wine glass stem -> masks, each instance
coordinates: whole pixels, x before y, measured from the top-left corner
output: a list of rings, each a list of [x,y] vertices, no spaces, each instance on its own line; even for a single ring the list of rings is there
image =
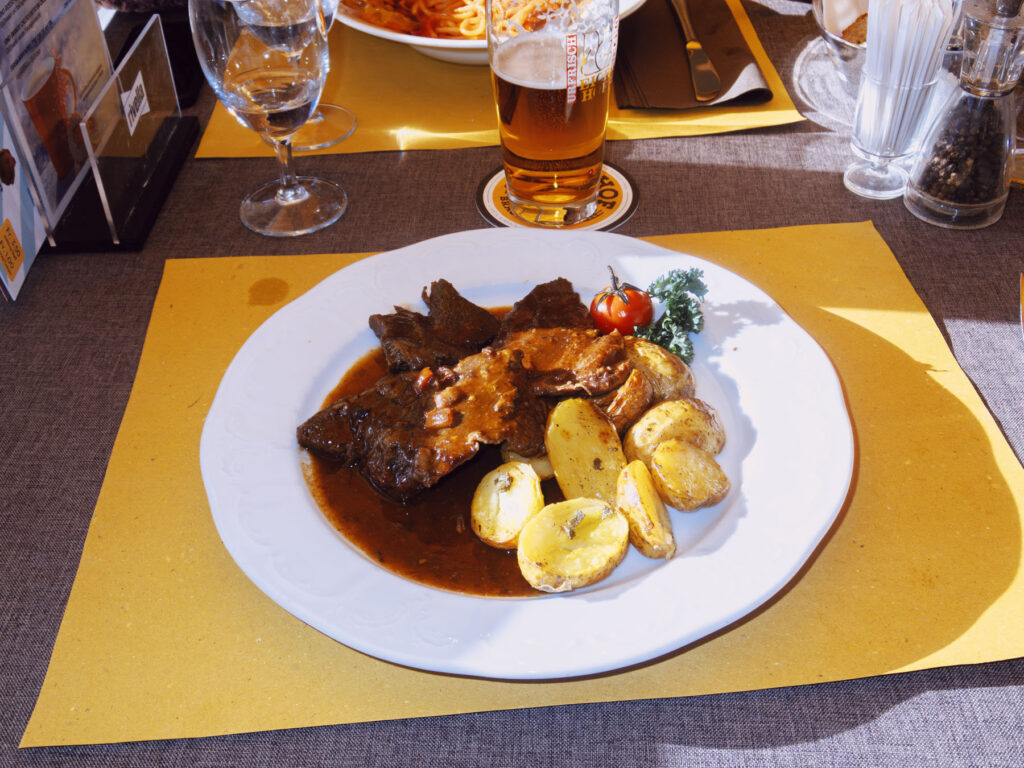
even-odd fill
[[[281,185],[276,196],[279,202],[283,205],[300,201],[306,198],[307,192],[303,186],[299,183],[293,167],[293,153],[290,139],[274,140],[274,146],[280,166],[281,178]]]

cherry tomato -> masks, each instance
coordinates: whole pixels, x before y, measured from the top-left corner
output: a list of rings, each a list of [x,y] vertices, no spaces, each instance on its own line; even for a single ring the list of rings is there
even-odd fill
[[[611,285],[604,288],[594,296],[590,306],[590,313],[599,331],[606,333],[616,330],[625,335],[632,335],[636,329],[647,325],[653,320],[653,306],[649,294],[627,283],[621,283],[609,266],[611,274]]]

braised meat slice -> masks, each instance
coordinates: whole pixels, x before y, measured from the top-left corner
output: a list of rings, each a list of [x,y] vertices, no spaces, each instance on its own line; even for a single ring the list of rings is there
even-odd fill
[[[480,445],[508,442],[510,447],[527,456],[542,453],[546,408],[531,394],[519,351],[487,349],[465,358],[454,367],[384,376],[375,386],[355,396],[343,398],[314,415],[298,429],[299,444],[308,449],[357,467],[380,492],[404,502],[436,482],[476,454]]]
[[[500,327],[500,321],[489,311],[480,307],[461,296],[449,281],[441,279],[431,283],[429,290],[425,288],[422,294],[423,301],[428,307],[428,314],[436,334],[444,340],[475,352],[480,350],[496,336]]]
[[[498,334],[500,323],[492,314],[461,296],[450,282],[442,279],[434,282],[423,291],[423,299],[428,307],[428,316],[396,306],[394,313],[371,315],[368,322],[371,329],[380,340],[390,372],[413,371],[428,367],[453,365],[461,359],[478,351]]]
[[[502,346],[512,333],[533,328],[595,328],[587,306],[583,304],[569,280],[559,277],[554,280],[538,285],[519,301],[514,304],[512,308],[502,319],[500,329],[494,341],[496,346]]]
[[[399,426],[410,421],[416,421],[430,403],[423,387],[419,385],[422,380],[419,373],[405,372],[382,377],[371,387],[358,394],[339,399],[315,414],[297,428],[297,436],[299,445],[324,457],[352,465],[358,465],[363,455],[363,426],[371,416],[374,420]]]
[[[602,336],[595,329],[559,328],[537,328],[512,333],[501,349],[521,352],[523,366],[527,369],[531,391],[538,396],[602,395],[624,384],[633,368],[625,349],[623,337],[617,332]]]
[[[594,402],[604,412],[620,434],[624,433],[632,424],[636,422],[653,402],[655,398],[653,385],[639,368],[633,368],[625,382],[616,389],[595,398]]]
[[[387,315],[372,315],[369,319],[369,326],[379,339],[390,372],[410,371],[455,363],[463,354],[460,348],[441,339],[437,336],[428,317],[401,307],[395,307],[395,312]]]
[[[426,430],[434,432],[430,442],[437,454],[437,460],[444,463],[446,453],[457,454],[459,445],[472,442],[474,454],[478,443],[492,444],[505,443],[513,450],[525,456],[536,456],[544,452],[544,434],[548,409],[532,393],[520,353],[510,349],[497,350],[487,347],[479,353],[463,359],[452,369],[454,380],[434,395],[432,409],[425,413],[423,422]],[[449,443],[457,447],[448,450]]]

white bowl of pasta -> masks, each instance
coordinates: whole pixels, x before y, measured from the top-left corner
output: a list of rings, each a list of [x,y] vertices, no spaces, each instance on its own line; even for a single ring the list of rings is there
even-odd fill
[[[484,0],[340,0],[335,18],[350,27],[373,36],[409,45],[422,54],[448,62],[470,65],[488,65],[488,57],[484,26]],[[642,5],[645,0],[620,0],[620,18],[624,18]]]

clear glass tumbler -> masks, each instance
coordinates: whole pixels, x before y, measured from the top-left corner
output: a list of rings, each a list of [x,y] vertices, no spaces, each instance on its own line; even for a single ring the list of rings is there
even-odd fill
[[[940,67],[952,34],[960,18],[962,0],[869,0],[866,53],[860,81],[851,142],[855,160],[849,164],[844,175],[844,185],[856,194],[872,199],[892,199],[902,195],[908,179],[907,167],[924,119],[928,116]]]
[[[332,146],[347,138],[356,130],[357,118],[351,110],[343,106],[321,101],[316,110],[306,123],[299,129],[293,138],[294,151],[301,152],[312,151]],[[326,28],[329,32],[336,17],[339,0],[321,0]]]

